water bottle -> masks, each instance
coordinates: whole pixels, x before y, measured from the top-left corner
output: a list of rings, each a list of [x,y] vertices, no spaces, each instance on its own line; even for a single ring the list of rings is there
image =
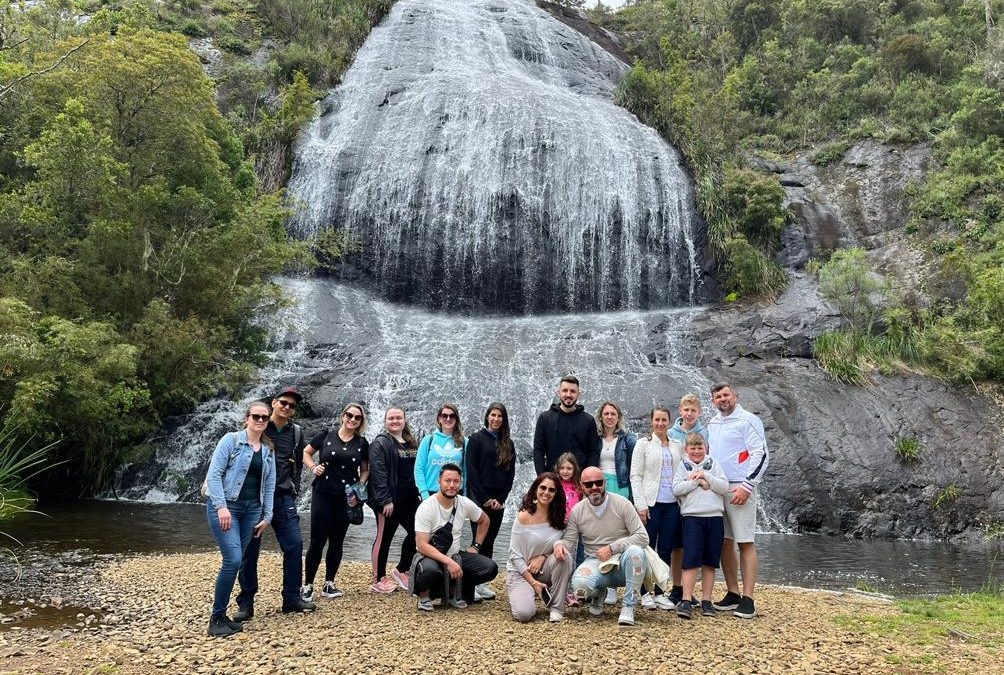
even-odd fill
[[[354,488],[350,485],[346,484],[345,489],[347,504],[349,507],[353,506],[353,500],[355,493]]]

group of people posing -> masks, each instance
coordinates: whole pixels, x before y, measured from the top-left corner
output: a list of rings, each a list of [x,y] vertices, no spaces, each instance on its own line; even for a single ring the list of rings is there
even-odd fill
[[[493,551],[515,476],[516,456],[505,405],[490,403],[479,431],[465,438],[456,404],[442,404],[436,412],[436,430],[417,441],[401,407],[388,408],[382,432],[367,442],[365,408],[356,402],[343,408],[338,428],[322,430],[304,443],[301,428],[291,421],[303,396],[289,387],[271,399],[249,404],[243,430],[225,435],[215,448],[206,479],[207,519],[223,554],[208,631],[210,636],[231,636],[253,617],[261,533],[271,524],[283,554],[282,612],[314,611],[316,594],[333,599],[344,594],[336,585],[346,532],[363,501],[375,512],[377,529],[372,551],[372,592],[389,595],[400,588],[417,597],[419,611],[432,611],[437,604],[460,608],[497,597],[488,584],[499,574]],[[710,392],[717,413],[704,427],[699,397],[689,393],[680,399],[676,420],[668,407],[656,406],[650,413],[650,430],[640,437],[626,429],[621,408],[613,401],[602,402],[594,419],[579,403],[579,381],[570,375],[560,380],[556,403],[538,416],[532,446],[537,477],[521,499],[510,535],[506,587],[513,618],[530,622],[541,600],[551,621],[562,621],[569,604],[588,604],[588,614],[601,616],[623,587],[619,624],[634,625],[636,606],[673,611],[689,620],[697,607],[705,616],[727,610],[742,618],[755,617],[757,487],[767,470],[768,452],[760,418],[740,407],[734,387],[717,383]],[[310,539],[305,559],[295,503],[303,467],[312,473]],[[405,532],[397,565],[387,574],[392,540],[399,526]],[[712,603],[712,587],[720,563],[727,588],[724,598]],[[233,620],[226,614],[235,581],[241,585]],[[322,554],[326,563],[323,585],[314,589]],[[693,599],[698,572],[702,575],[702,602]],[[460,541],[469,522],[471,545],[462,548]]]

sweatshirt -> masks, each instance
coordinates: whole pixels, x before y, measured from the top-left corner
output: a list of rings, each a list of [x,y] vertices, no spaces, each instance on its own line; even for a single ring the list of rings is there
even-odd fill
[[[423,438],[419,446],[414,469],[415,483],[423,500],[439,490],[439,477],[442,466],[449,463],[455,464],[461,467],[463,474],[462,491],[466,483],[467,472],[464,463],[467,440],[465,439],[462,447],[455,446],[453,437],[437,430]]]
[[[594,508],[587,498],[579,502],[570,513],[562,541],[566,550],[574,555],[578,541],[581,537],[587,557],[595,557],[598,550],[604,546],[609,545],[615,555],[620,555],[628,546],[636,545],[642,548],[648,546],[649,540],[647,532],[630,500],[617,494],[607,492],[604,504]]]
[[[558,404],[553,404],[550,408],[539,415],[536,424],[533,443],[534,463],[537,474],[553,470],[558,457],[565,452],[573,452],[581,469],[591,466],[598,466],[602,440],[598,434],[594,418],[578,404],[572,412],[564,412]]]
[[[724,496],[729,493],[729,484],[719,463],[707,456],[704,461],[696,465],[687,458],[683,458],[675,472],[673,489],[679,499],[681,516],[711,517],[722,516],[724,512]],[[711,489],[706,489],[699,485],[697,481],[687,478],[696,469],[702,469]]]
[[[566,521],[573,507],[582,499],[582,495],[577,486],[573,481],[569,481],[561,480],[561,486],[566,496]]]
[[[720,412],[713,417],[708,426],[709,454],[721,465],[726,477],[730,483],[741,483],[745,489],[751,492],[762,480],[768,465],[768,452],[763,424],[759,417],[747,411],[738,404],[729,416],[722,416]]]
[[[467,438],[466,469],[467,488],[466,495],[483,508],[489,499],[496,499],[504,505],[513,486],[515,471],[515,456],[507,469],[498,465],[498,440],[497,435],[484,428]]]
[[[672,441],[678,441],[682,446],[685,442],[686,436],[690,433],[699,433],[704,437],[706,442],[708,441],[708,433],[707,428],[703,425],[699,419],[695,423],[694,427],[689,430],[684,430],[682,417],[678,417],[673,425],[668,432],[668,438]]]

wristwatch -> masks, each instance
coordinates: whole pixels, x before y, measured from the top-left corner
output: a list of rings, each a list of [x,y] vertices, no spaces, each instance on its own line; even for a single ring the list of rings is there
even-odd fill
[[[480,542],[474,541],[470,546],[474,548],[479,551],[482,545]]]

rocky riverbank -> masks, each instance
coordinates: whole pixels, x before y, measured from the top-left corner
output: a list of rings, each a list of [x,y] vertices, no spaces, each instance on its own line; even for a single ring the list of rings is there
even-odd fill
[[[810,672],[851,673],[892,672],[899,664],[909,664],[902,672],[992,672],[998,657],[983,646],[937,639],[924,644],[902,644],[894,638],[865,634],[862,618],[888,619],[900,611],[888,602],[854,595],[765,587],[758,598],[759,617],[746,623],[729,616],[683,622],[667,612],[639,610],[637,627],[618,628],[613,607],[600,619],[589,618],[584,609],[572,609],[562,624],[549,624],[542,618],[525,626],[511,621],[501,579],[493,584],[500,598],[463,611],[439,609],[430,614],[418,614],[413,601],[400,592],[384,597],[368,592],[368,565],[347,563],[338,579],[346,597],[319,603],[318,612],[306,615],[282,615],[278,610],[279,568],[272,557],[263,562],[262,595],[244,633],[225,640],[205,637],[211,590],[219,559],[216,553],[132,557],[99,563],[93,586],[81,592],[105,611],[71,629],[15,628],[0,632],[1,673],[259,673],[282,672],[325,673],[515,673]]]

